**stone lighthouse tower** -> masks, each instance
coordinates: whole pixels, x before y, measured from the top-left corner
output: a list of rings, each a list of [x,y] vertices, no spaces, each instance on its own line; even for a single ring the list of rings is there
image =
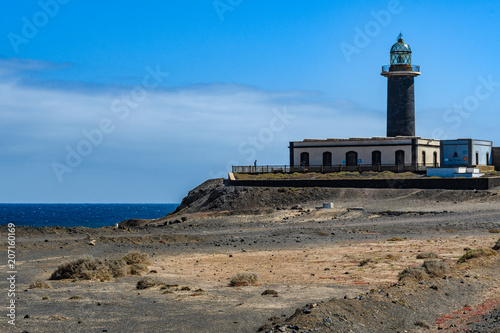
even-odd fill
[[[390,51],[390,66],[383,66],[381,75],[387,77],[388,81],[387,108],[387,137],[406,136],[415,136],[415,115],[414,92],[414,77],[420,75],[420,66],[411,65],[411,49],[409,45],[403,42],[403,35],[399,34],[397,43],[393,45]]]

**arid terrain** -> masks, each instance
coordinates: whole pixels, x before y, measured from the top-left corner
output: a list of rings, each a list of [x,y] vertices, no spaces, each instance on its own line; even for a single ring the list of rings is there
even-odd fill
[[[402,190],[395,189],[271,188],[237,188],[224,186],[222,180],[211,180],[190,192],[175,213],[157,220],[131,220],[122,222],[119,228],[17,228],[17,261],[16,326],[8,325],[6,316],[0,324],[0,332],[258,332],[450,332],[500,332],[500,256],[493,248],[500,237],[500,191]],[[148,269],[141,274],[118,277],[105,282],[80,279],[50,279],[52,274],[61,264],[88,257],[110,262],[136,250],[149,255]],[[484,249],[488,255],[457,262],[467,250]],[[255,277],[246,285],[229,286],[237,274]],[[398,275],[410,266],[422,276],[407,275],[398,281]],[[137,283],[146,277],[153,282],[151,287],[137,290]],[[333,209],[321,209],[323,202],[334,203]],[[6,280],[2,277],[1,289],[8,290]],[[0,237],[6,239],[7,229],[2,227]],[[439,263],[439,269],[430,269],[432,263]],[[0,270],[5,273],[8,268],[4,264]]]

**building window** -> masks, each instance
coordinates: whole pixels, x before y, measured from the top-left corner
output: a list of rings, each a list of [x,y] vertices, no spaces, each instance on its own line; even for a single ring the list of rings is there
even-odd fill
[[[479,165],[479,156],[478,152],[475,153],[476,165]]]
[[[300,155],[300,162],[302,167],[306,167],[309,166],[309,153],[305,152],[302,152]]]
[[[433,155],[433,161],[434,167],[437,167],[438,165],[437,156],[437,152],[434,152]]]
[[[357,152],[351,151],[350,151],[346,153],[346,165],[349,166],[357,166],[358,164],[358,156]]]
[[[395,152],[395,164],[399,166],[400,165],[404,165],[405,163],[405,152],[403,150],[399,150]]]
[[[379,151],[373,151],[372,154],[372,166],[377,166],[381,165],[381,152]]]
[[[332,153],[330,152],[324,152],[323,155],[323,166],[332,166]]]
[[[426,152],[424,151],[422,151],[422,165],[425,166],[426,164]]]
[[[486,153],[486,165],[489,165],[490,163],[490,158],[489,153]]]

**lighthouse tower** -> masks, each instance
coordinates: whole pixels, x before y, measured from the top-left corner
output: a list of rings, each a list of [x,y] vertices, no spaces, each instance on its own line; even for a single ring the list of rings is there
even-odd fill
[[[409,45],[404,42],[401,32],[398,37],[398,41],[392,47],[390,51],[390,65],[383,66],[381,75],[388,78],[387,110],[387,137],[406,136],[415,136],[415,115],[414,92],[414,77],[420,75],[420,66],[411,65],[411,49]]]

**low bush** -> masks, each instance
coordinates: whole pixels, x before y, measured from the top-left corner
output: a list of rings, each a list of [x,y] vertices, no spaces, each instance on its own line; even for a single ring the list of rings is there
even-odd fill
[[[449,272],[450,268],[447,262],[442,260],[425,260],[422,266],[430,277],[439,277],[443,276]]]
[[[419,253],[416,258],[419,259],[436,259],[441,258],[436,253],[432,252],[422,252],[424,253]]]
[[[136,287],[138,289],[146,289],[163,284],[161,281],[154,279],[150,277],[145,277],[137,282]]]
[[[398,274],[398,281],[406,280],[420,281],[427,278],[436,277],[440,277],[448,273],[450,269],[448,263],[442,260],[425,260],[422,266],[418,267],[408,267]]]
[[[420,281],[426,278],[427,277],[427,273],[423,267],[409,267],[407,268],[406,268],[398,274],[398,281],[407,280]]]
[[[52,287],[47,283],[43,281],[39,280],[35,280],[37,281],[32,282],[29,287],[31,289],[36,289],[41,288],[48,289]]]
[[[131,252],[126,255],[122,258],[128,265],[141,264],[146,265],[150,265],[151,263],[149,257],[146,253],[138,252]]]
[[[104,261],[90,257],[78,259],[61,265],[52,273],[50,280],[69,279],[99,281],[110,281],[116,278],[131,275],[140,275],[148,270],[146,265],[151,263],[147,254],[137,252],[133,252],[128,254],[121,259]]]
[[[258,279],[258,275],[255,273],[238,273],[236,276],[232,277],[229,284],[231,287],[244,286],[255,284],[257,283]]]
[[[498,254],[492,249],[472,249],[467,251],[466,252],[463,256],[459,258],[457,262],[462,263],[467,261],[471,259],[496,255]]]
[[[397,241],[403,241],[403,239],[399,237],[393,237],[386,240],[389,241],[394,242]]]

